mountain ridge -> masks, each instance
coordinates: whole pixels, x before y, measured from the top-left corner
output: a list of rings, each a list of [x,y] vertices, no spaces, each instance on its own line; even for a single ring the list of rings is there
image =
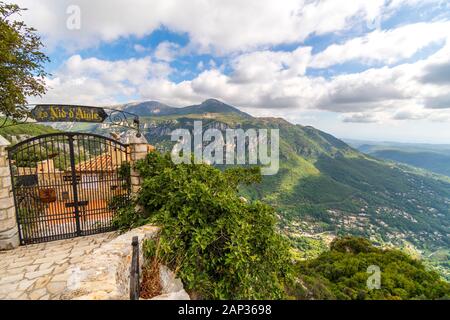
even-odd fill
[[[170,106],[154,100],[130,103],[116,106],[123,110],[140,116],[159,115],[178,115],[193,114],[216,113],[233,113],[250,118],[251,116],[235,107],[222,102],[219,100],[210,98],[201,103],[178,108]]]
[[[360,151],[371,156],[388,161],[392,161],[412,166],[450,177],[450,145],[440,144],[406,143],[384,142],[376,143],[378,142],[354,141],[356,140],[348,142]]]
[[[279,129],[280,137],[280,169],[277,175],[264,177],[262,183],[256,186],[242,188],[241,192],[246,198],[267,202],[275,207],[280,217],[280,229],[299,245],[302,250],[308,250],[310,243],[306,244],[301,240],[304,236],[326,240],[329,236],[349,234],[368,238],[380,245],[392,245],[414,251],[417,255],[431,256],[440,249],[440,256],[446,256],[450,242],[450,178],[436,175],[430,172],[378,159],[363,153],[334,136],[310,126],[290,123],[284,119],[268,117],[259,118],[241,114],[235,107],[226,108],[228,112],[208,112],[221,111],[215,108],[209,109],[200,104],[186,110],[194,113],[148,114],[141,116],[142,130],[148,141],[162,151],[170,151],[174,143],[170,138],[170,134],[173,130],[181,128],[192,130],[194,121],[202,120],[205,127],[223,130],[227,128],[258,129]],[[99,134],[108,134],[108,129],[96,129]],[[444,270],[448,260],[444,259],[442,263]]]

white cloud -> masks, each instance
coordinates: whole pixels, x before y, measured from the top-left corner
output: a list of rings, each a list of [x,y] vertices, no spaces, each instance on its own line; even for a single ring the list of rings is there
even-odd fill
[[[393,10],[411,1],[392,2],[385,0],[312,0],[244,0],[212,0],[208,1],[200,0],[185,1],[181,0],[129,0],[125,2],[120,0],[102,0],[98,1],[82,0],[75,1],[69,0],[15,0],[22,6],[31,9],[22,16],[31,25],[38,29],[45,37],[47,44],[54,47],[58,44],[70,49],[91,47],[123,37],[148,35],[163,25],[174,32],[188,33],[191,43],[191,47],[203,51],[212,51],[222,53],[233,51],[246,51],[279,44],[300,42],[313,34],[318,35],[345,30],[359,22],[370,23],[386,9]],[[81,10],[81,30],[68,30],[66,26],[67,14],[67,6],[77,4]],[[433,0],[421,0],[416,2],[436,2]]]
[[[202,101],[205,97],[194,91],[190,81],[184,81],[180,83],[175,83],[166,79],[152,79],[138,88],[140,100],[157,100],[172,106],[187,106]]]
[[[156,100],[176,106],[194,104],[211,97],[215,97],[248,110],[268,110],[272,113],[292,117],[292,113],[308,110],[324,110],[343,114],[342,120],[346,122],[388,122],[392,120],[418,120],[427,118],[433,121],[445,121],[450,113],[449,97],[450,85],[447,80],[449,76],[441,73],[442,69],[435,67],[450,64],[450,42],[441,49],[426,59],[393,67],[372,68],[359,73],[339,75],[329,79],[309,76],[305,72],[311,56],[309,47],[301,47],[291,52],[272,52],[267,50],[239,55],[232,59],[229,64],[232,72],[224,73],[222,69],[212,68],[203,71],[192,80],[175,83],[168,78],[172,71],[167,62],[155,62],[150,57],[113,61],[82,57],[78,55],[71,56],[49,81],[50,91],[42,100],[48,102],[74,102],[94,104],[114,103],[129,100]]]
[[[114,61],[110,61],[93,58],[84,59],[78,55],[73,55],[55,72],[53,77],[46,80],[49,90],[43,99],[35,99],[30,102],[69,103],[77,103],[98,105],[101,104],[111,104],[116,103],[119,96],[130,99],[138,94],[137,86],[152,80],[165,78],[170,74],[171,70],[169,66],[165,63],[155,63],[148,57],[140,59],[133,59]]]
[[[362,37],[354,38],[342,44],[334,44],[330,46],[323,51],[313,56],[310,67],[325,68],[334,65],[350,61],[356,61],[367,64],[376,63],[394,64],[402,59],[410,58],[421,49],[431,44],[450,38],[450,21],[442,21],[444,22],[420,23],[407,25],[391,30],[376,30]]]
[[[135,51],[139,53],[144,53],[142,52],[148,51],[148,48],[145,47],[139,44],[135,44],[133,47]]]
[[[419,106],[410,105],[406,108],[401,108],[393,114],[392,119],[399,120],[421,120],[425,119],[429,117],[431,113],[428,111],[423,109]]]
[[[353,123],[374,123],[379,121],[375,115],[371,113],[353,113],[351,114],[343,117],[342,121],[344,122]]]
[[[77,1],[82,10],[82,29],[76,32],[65,29],[65,6],[70,2],[43,0],[39,3],[22,0],[30,5],[30,15],[25,16],[52,41],[58,41],[73,48],[95,46],[100,41],[109,41],[122,37],[147,35],[163,25],[174,32],[188,32],[190,43],[185,49],[169,41],[161,42],[153,52],[137,43],[134,47],[135,52],[153,54],[140,59],[128,59],[113,61],[72,55],[54,74],[48,81],[51,89],[43,100],[49,102],[74,102],[94,104],[114,103],[122,101],[151,99],[178,106],[196,103],[212,96],[247,109],[262,110],[292,117],[295,112],[309,110],[322,110],[341,113],[344,122],[369,122],[428,118],[437,121],[448,118],[450,79],[448,73],[450,62],[450,22],[442,21],[407,25],[386,31],[377,30],[340,44],[333,45],[313,56],[312,48],[300,45],[293,51],[275,51],[268,48],[276,44],[302,41],[311,34],[317,35],[342,31],[361,21],[370,22],[384,12],[389,12],[402,5],[423,2],[419,0],[376,1],[302,1],[298,0],[274,1],[194,1],[190,2],[133,0],[125,4],[117,0],[89,2],[84,0]],[[235,52],[217,63],[213,60],[197,63],[198,76],[176,84],[168,78],[172,71],[169,63],[188,50],[212,50],[220,53]],[[397,64],[329,78],[308,75],[308,67],[322,68],[352,60],[368,63]],[[421,49],[433,43],[442,43],[443,47],[430,57],[413,63],[402,63],[403,59],[411,57]]]
[[[300,47],[291,52],[277,51],[279,52],[267,51],[259,51],[239,56],[231,62],[234,71],[232,80],[238,83],[255,82],[266,82],[269,80],[276,80],[279,78],[293,77],[305,74],[311,55],[311,47]]]
[[[439,69],[431,66],[450,64],[450,44],[446,44],[441,50],[426,59],[393,67],[374,68],[358,73],[337,76],[330,79],[307,76],[304,72],[310,58],[310,48],[301,47],[291,52],[277,52],[263,51],[237,56],[230,62],[231,72],[225,74],[222,70],[215,68],[203,71],[192,80],[175,83],[169,80],[171,69],[167,63],[154,61],[149,57],[115,61],[109,61],[93,58],[84,59],[77,55],[70,57],[48,83],[53,88],[43,100],[49,102],[63,102],[67,101],[98,104],[118,102],[118,95],[123,102],[127,99],[140,100],[151,99],[177,106],[190,105],[211,97],[215,97],[244,108],[257,110],[266,109],[281,115],[292,116],[293,113],[303,110],[323,110],[345,114],[342,119],[347,122],[386,122],[390,119],[403,120],[412,120],[428,118],[437,121],[448,118],[448,94],[450,87],[441,77]],[[423,79],[436,79],[432,72],[437,72],[439,81],[423,82]]]
[[[450,108],[450,100],[447,93],[450,89],[450,85],[443,83],[423,83],[423,75],[433,78],[437,77],[442,80],[439,69],[429,67],[445,62],[450,63],[450,42],[435,54],[425,59],[413,63],[403,64],[392,68],[386,67],[375,69],[370,69],[360,73],[337,76],[326,84],[326,93],[319,101],[316,107],[326,110],[348,113],[357,112],[379,113],[378,120],[394,119],[399,120],[415,120],[427,118],[433,113],[435,118],[444,113],[426,110],[432,108]]]
[[[179,52],[180,47],[178,44],[167,41],[164,41],[159,44],[155,50],[154,55],[156,59],[163,61],[170,62],[174,60],[176,56]]]
[[[204,63],[203,61],[199,61],[197,64],[197,70],[201,70],[200,71],[204,69],[205,68]]]
[[[448,95],[450,87],[442,76],[440,68],[430,68],[436,65],[445,65],[450,62],[450,42],[432,56],[414,63],[407,63],[392,67],[373,68],[362,72],[345,75],[339,75],[330,79],[306,76],[303,72],[309,58],[308,48],[302,48],[291,53],[262,51],[236,57],[230,64],[234,69],[227,75],[215,69],[203,72],[193,80],[181,83],[183,95],[188,87],[193,101],[198,102],[202,99],[210,97],[219,97],[235,105],[250,108],[287,109],[294,110],[317,109],[350,114],[347,120],[384,121],[388,119],[417,119],[439,114],[426,108],[448,108],[447,104],[436,105],[440,102],[449,102]],[[439,79],[439,83],[423,83],[424,75],[433,79]],[[179,85],[173,84],[171,94],[176,98]],[[142,97],[147,97],[144,85],[141,91]]]

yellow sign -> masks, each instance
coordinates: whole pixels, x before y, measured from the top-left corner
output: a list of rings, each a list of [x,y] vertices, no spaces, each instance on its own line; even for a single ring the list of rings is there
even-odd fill
[[[82,106],[68,105],[36,105],[34,109],[31,112],[32,116],[36,121],[43,122],[89,122],[100,123],[104,121],[108,116],[103,108],[95,107]]]

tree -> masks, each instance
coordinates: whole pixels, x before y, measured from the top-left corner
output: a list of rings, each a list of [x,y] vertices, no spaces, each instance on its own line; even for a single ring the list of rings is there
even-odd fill
[[[395,300],[402,299],[406,300],[417,299],[448,299],[450,295],[450,284],[442,279],[436,272],[428,270],[420,260],[415,260],[399,250],[376,248],[367,239],[351,237],[336,238],[330,245],[330,250],[323,253],[314,259],[299,262],[296,267],[296,275],[300,284],[294,287],[292,294],[300,299],[373,299],[378,300],[391,299]],[[372,289],[367,286],[367,280],[371,274],[368,270],[369,266],[377,266],[380,270],[380,288]]]
[[[260,181],[261,176],[259,168],[233,168],[222,171],[212,166],[204,164],[173,164],[169,154],[163,155],[153,151],[144,159],[139,161],[136,167],[143,181],[136,203],[142,207],[142,212],[134,212],[135,205],[119,211],[114,223],[120,228],[132,227],[151,222],[161,227],[159,238],[155,243],[148,241],[143,252],[150,258],[156,258],[176,272],[188,291],[195,293],[197,297],[208,299],[278,299],[284,297],[284,286],[288,282],[291,262],[288,242],[276,229],[276,216],[273,208],[260,202],[252,202],[242,199],[238,192],[239,185]]]
[[[46,91],[45,82],[45,78],[48,74],[45,72],[44,63],[49,61],[48,57],[40,51],[43,45],[34,28],[29,27],[22,21],[17,21],[11,18],[25,10],[14,4],[6,4],[0,1],[0,114],[14,119],[21,118],[27,114],[26,106],[28,97],[35,96],[42,96]]]

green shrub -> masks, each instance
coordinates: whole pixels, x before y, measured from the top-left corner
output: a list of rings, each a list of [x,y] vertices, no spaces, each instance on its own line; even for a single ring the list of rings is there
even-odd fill
[[[161,261],[177,272],[186,288],[202,298],[223,299],[279,299],[285,296],[284,286],[288,278],[291,263],[288,242],[275,230],[276,218],[273,208],[260,202],[247,202],[239,196],[238,189],[239,185],[259,181],[261,177],[258,168],[238,168],[222,171],[209,165],[173,164],[169,156],[153,152],[137,164],[136,168],[143,179],[141,190],[137,198],[137,205],[142,207],[141,212],[136,213],[130,208],[122,209],[115,220],[116,226],[123,228],[151,222],[161,226],[159,241],[159,253]]]
[[[296,269],[297,285],[292,290],[294,295],[300,299],[310,298],[319,299],[440,299],[450,298],[450,284],[442,280],[437,273],[427,270],[421,261],[413,259],[407,255],[397,250],[376,248],[366,239],[351,237],[337,238],[331,243],[330,250],[323,253],[316,259],[300,262]],[[368,289],[367,280],[371,274],[367,272],[367,268],[372,265],[379,266],[381,273],[381,284],[380,289]]]
[[[351,237],[337,238],[331,244],[329,250],[320,254],[318,258],[292,263],[288,241],[275,230],[276,218],[273,208],[260,202],[249,202],[239,196],[238,190],[240,185],[260,181],[259,168],[236,168],[222,171],[209,165],[173,164],[169,155],[151,153],[135,166],[143,179],[141,190],[134,202],[125,208],[121,208],[114,222],[118,228],[125,229],[148,223],[154,223],[162,227],[157,241],[148,241],[143,248],[148,257],[155,257],[175,271],[182,280],[186,289],[199,298],[210,299],[275,299],[286,298],[309,299],[442,299],[450,297],[450,285],[440,279],[439,275],[426,269],[422,263],[397,250],[375,248],[367,239]],[[367,268],[372,265],[379,266],[381,271],[381,288],[370,290],[367,286]],[[135,207],[141,208],[137,213]]]

